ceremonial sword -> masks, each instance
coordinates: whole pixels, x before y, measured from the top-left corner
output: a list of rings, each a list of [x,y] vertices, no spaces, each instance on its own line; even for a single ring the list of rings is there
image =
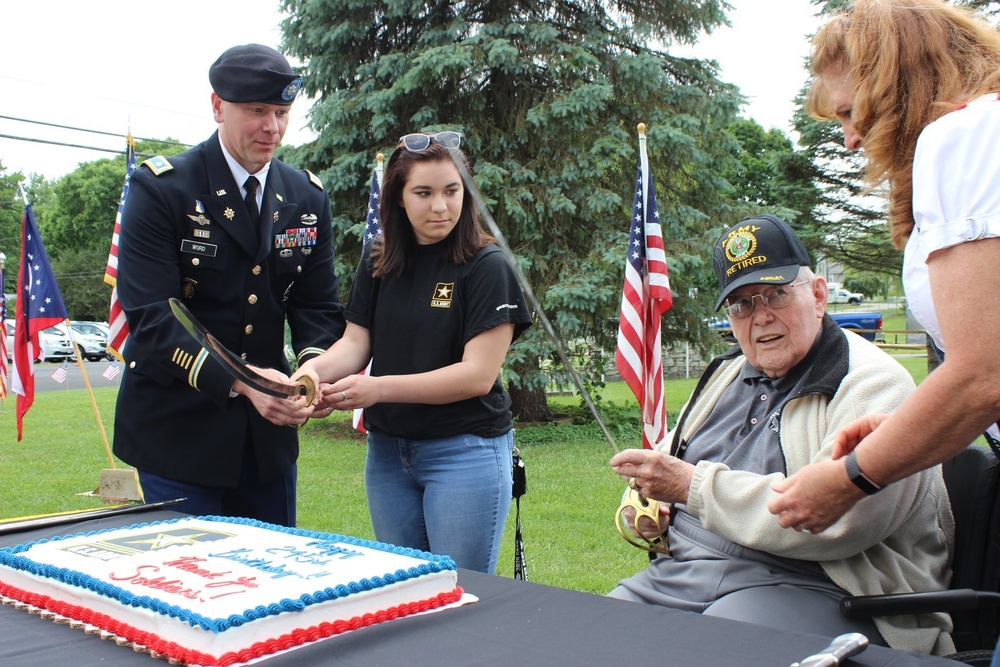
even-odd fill
[[[818,653],[810,656],[799,662],[795,662],[789,667],[838,667],[843,661],[864,651],[869,646],[869,640],[865,635],[858,633],[848,633],[836,637],[829,646]]]
[[[168,302],[175,317],[185,329],[206,351],[213,359],[220,363],[233,378],[238,379],[255,390],[268,395],[283,398],[296,398],[304,395],[308,403],[312,403],[316,393],[315,385],[310,377],[302,376],[297,383],[285,383],[273,380],[258,373],[248,366],[245,361],[226,348],[202,325],[180,300],[171,297]]]
[[[458,148],[446,148],[462,179],[466,189],[472,196],[481,215],[502,251],[508,258],[521,288],[555,348],[559,357],[595,418],[607,441],[616,455],[620,451],[563,347],[518,263],[503,234],[490,212],[481,193],[475,183]],[[644,537],[639,529],[640,519],[644,516],[650,518],[657,526],[659,519],[659,501],[648,499],[633,488],[627,488],[625,497],[615,516],[616,527],[624,539],[634,546],[650,551],[669,553],[665,539],[650,540]],[[622,513],[629,506],[637,511],[632,526],[645,544],[636,541],[622,526]]]

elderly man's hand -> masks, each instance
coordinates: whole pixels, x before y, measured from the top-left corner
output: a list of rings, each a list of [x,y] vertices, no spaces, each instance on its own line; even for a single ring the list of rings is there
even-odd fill
[[[655,524],[648,516],[641,516],[636,530],[636,509],[632,506],[625,506],[621,511],[624,522],[633,534],[650,542],[661,536],[667,531],[670,521],[670,511],[671,505],[667,503],[658,503],[658,519]]]
[[[619,475],[637,491],[647,498],[668,503],[686,503],[690,484],[693,476],[694,466],[677,458],[661,452],[643,449],[628,449],[617,454],[609,461],[613,471]]]

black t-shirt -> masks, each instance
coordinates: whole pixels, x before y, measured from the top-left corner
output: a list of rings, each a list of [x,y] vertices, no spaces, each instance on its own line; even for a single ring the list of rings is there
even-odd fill
[[[372,376],[422,373],[460,362],[466,343],[477,335],[506,323],[514,323],[514,341],[531,325],[531,317],[512,266],[497,245],[487,246],[462,265],[451,263],[443,255],[444,241],[436,244],[419,246],[413,267],[399,276],[391,275],[373,279],[367,250],[359,265],[346,312],[346,319],[369,330],[372,344]],[[489,394],[443,405],[411,403],[379,403],[365,409],[365,428],[371,431],[413,439],[431,439],[466,433],[487,437],[502,435],[512,428],[510,399],[498,376]]]

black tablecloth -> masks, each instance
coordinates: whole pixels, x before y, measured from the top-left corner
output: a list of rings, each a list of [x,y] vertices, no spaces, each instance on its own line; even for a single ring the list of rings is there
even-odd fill
[[[400,619],[330,638],[262,661],[268,667],[331,665],[350,666],[406,665],[412,667],[456,665],[539,666],[590,665],[604,667],[627,664],[642,667],[670,665],[724,667],[785,667],[823,649],[832,638],[779,630],[478,573],[460,569],[459,585],[480,599],[477,603],[428,615]],[[4,605],[0,610],[0,667],[129,665],[149,667],[167,663],[81,631]],[[0,536],[0,548],[40,538],[176,517],[177,513],[160,511],[79,522]],[[954,667],[956,662],[872,646],[845,665],[895,666],[918,665]]]

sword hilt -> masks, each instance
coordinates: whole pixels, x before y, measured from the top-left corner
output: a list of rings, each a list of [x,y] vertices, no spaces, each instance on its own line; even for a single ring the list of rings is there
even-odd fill
[[[311,377],[307,375],[303,375],[297,381],[300,396],[305,396],[308,404],[312,404],[316,395],[316,386]]]

